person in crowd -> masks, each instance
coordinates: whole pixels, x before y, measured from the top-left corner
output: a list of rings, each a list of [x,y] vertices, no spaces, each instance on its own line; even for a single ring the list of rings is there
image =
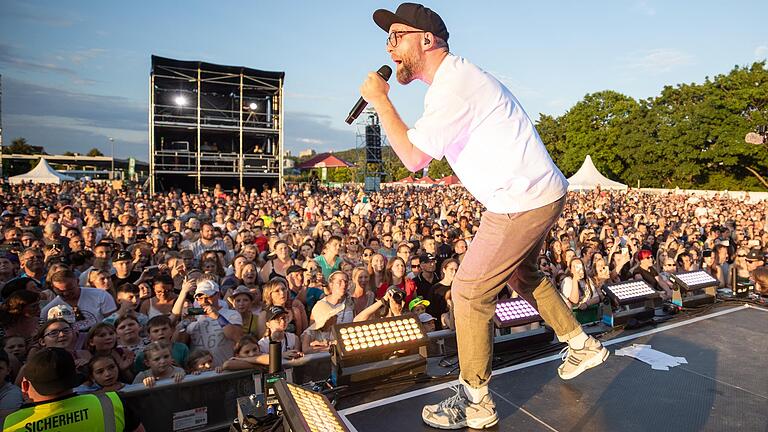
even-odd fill
[[[166,342],[170,344],[172,357],[175,365],[181,367],[187,364],[189,353],[189,349],[187,345],[173,341],[174,329],[171,319],[165,315],[158,315],[149,320],[146,327],[149,343],[158,342]],[[144,352],[143,350],[136,355],[135,360],[132,366],[134,371],[139,372],[146,369],[146,365],[144,357]]]
[[[32,338],[27,338],[20,336],[7,336],[0,339],[3,343],[0,347],[4,351],[12,358],[11,362],[17,361],[22,364],[26,360],[29,344],[27,340]]]
[[[231,357],[235,343],[242,337],[242,318],[237,311],[223,307],[219,301],[220,295],[218,284],[209,280],[201,280],[195,285],[194,298],[202,310],[201,314],[191,315],[183,322],[184,331],[190,336],[190,349],[206,349],[212,353],[215,366],[221,366],[225,360]],[[184,298],[187,294],[183,288],[180,298]],[[174,314],[177,314],[176,308],[177,303],[174,307]]]
[[[289,357],[294,358],[300,356],[301,348],[299,338],[293,333],[288,331],[288,318],[289,312],[281,306],[271,306],[268,310],[266,325],[267,329],[264,337],[258,340],[258,347],[261,353],[269,354],[269,346],[272,341],[281,343],[281,353],[289,353]]]
[[[434,332],[436,329],[436,318],[426,312],[418,314],[418,318],[422,325],[426,333]]]
[[[71,354],[62,348],[46,348],[31,356],[24,369],[24,375],[21,381],[21,389],[27,395],[30,402],[6,417],[2,429],[8,432],[27,431],[30,423],[36,423],[52,416],[68,414],[67,419],[68,426],[72,426],[72,430],[105,430],[105,418],[115,419],[106,428],[117,431],[143,432],[144,428],[134,408],[113,392],[104,393],[95,398],[89,395],[79,395],[72,390],[80,384],[77,376],[71,372],[75,369],[75,362]],[[107,416],[105,410],[111,410],[111,415]]]
[[[86,391],[109,392],[117,392],[124,388],[127,384],[121,378],[120,369],[118,364],[112,355],[99,355],[93,356],[88,365],[89,377],[92,385],[84,389]]]
[[[70,306],[75,312],[77,318],[75,326],[78,331],[85,331],[117,310],[114,299],[108,292],[94,288],[81,288],[76,277],[71,270],[63,270],[55,273],[50,276],[51,287],[57,296],[41,310],[41,318],[45,319],[50,309],[55,306],[65,304]]]
[[[282,277],[286,277],[288,268],[296,263],[294,259],[291,256],[291,249],[285,241],[279,240],[273,245],[273,255],[262,268],[260,272],[261,281],[267,281],[279,276]]]
[[[377,292],[380,286],[385,283],[386,279],[387,260],[385,256],[378,253],[372,255],[368,264],[369,282],[369,286],[372,291]]]
[[[233,258],[232,265],[227,270],[227,275],[223,279],[221,283],[221,288],[225,293],[231,289],[233,289],[243,284],[242,275],[242,271],[245,264],[249,263],[248,259],[244,255],[240,254]]]
[[[87,287],[100,289],[107,292],[114,297],[115,295],[115,289],[111,278],[109,272],[102,270],[92,270],[88,275]]]
[[[333,304],[326,302],[318,302],[312,310],[312,324],[301,334],[302,347],[301,351],[305,354],[309,354],[319,352],[328,352],[331,344],[335,342],[335,336],[332,330],[332,326],[336,324],[338,315],[344,310],[344,303]]]
[[[269,364],[269,352],[263,353],[260,348],[259,339],[251,335],[245,335],[235,346],[233,357],[224,362],[222,370],[236,370],[251,369],[268,366]],[[291,367],[293,360],[301,357],[302,353],[293,350],[282,352],[283,367]]]
[[[337,236],[330,236],[323,245],[321,254],[316,257],[315,260],[321,269],[324,279],[327,280],[333,272],[340,270],[342,260],[339,255],[342,243],[342,239]]]
[[[19,258],[21,267],[21,271],[18,277],[27,277],[36,280],[41,287],[44,283],[46,274],[44,264],[44,255],[41,249],[32,247],[31,247],[24,250]]]
[[[450,291],[453,281],[459,266],[458,260],[454,258],[447,258],[442,262],[441,269],[441,279],[431,288],[432,297],[427,299],[430,303],[426,310],[430,315],[437,318],[448,312],[448,306],[445,299],[446,293]],[[443,329],[442,322],[436,320],[435,325],[437,330]]]
[[[142,351],[147,344],[147,340],[142,337],[142,327],[135,313],[131,312],[119,317],[115,322],[115,326],[118,342],[118,347],[124,350],[130,351],[135,355]]]
[[[9,337],[17,336],[26,339],[31,339],[36,332],[39,324],[40,312],[40,296],[35,292],[22,289],[11,293],[0,306],[0,336],[8,338]]]
[[[393,285],[386,292],[383,297],[354,317],[354,322],[364,321],[381,317],[390,317],[402,315],[404,311],[407,311],[406,293],[398,287]]]
[[[124,283],[136,283],[141,276],[141,272],[134,269],[134,259],[131,253],[127,251],[119,251],[112,261],[112,265],[114,269],[114,272],[111,277],[114,286],[118,286]]]
[[[396,286],[406,293],[406,302],[408,302],[416,296],[417,288],[416,282],[406,277],[406,266],[404,261],[399,257],[394,257],[388,262],[383,282],[378,287],[376,294],[376,298],[381,298],[391,286]]]
[[[413,279],[416,286],[416,294],[424,298],[429,299],[433,299],[433,287],[440,279],[436,272],[437,268],[437,262],[435,257],[432,253],[426,252],[419,255],[420,265],[420,273]],[[434,241],[431,242],[434,249]]]
[[[133,364],[135,355],[133,351],[117,346],[118,342],[117,334],[114,326],[103,321],[91,328],[88,333],[86,343],[86,347],[92,354],[91,360],[97,356],[107,356],[112,357],[115,362],[121,378],[126,382],[131,382],[134,377]]]
[[[190,352],[185,368],[186,373],[189,374],[197,375],[204,372],[213,371],[219,373],[223,371],[223,367],[215,367],[214,364],[213,356],[210,351],[203,349],[197,349]]]
[[[646,249],[642,249],[637,253],[639,264],[634,273],[634,279],[646,281],[645,282],[650,286],[661,293],[663,299],[670,299],[672,295],[672,286],[661,278],[658,271],[654,265],[654,260],[652,252]]]
[[[195,260],[199,260],[204,252],[212,250],[226,250],[226,246],[221,239],[216,239],[215,234],[214,227],[211,223],[205,222],[200,225],[200,237],[198,240],[194,241],[189,244],[189,251],[190,249]]]
[[[55,318],[46,321],[39,329],[36,338],[39,347],[30,348],[29,357],[42,348],[49,348],[53,347],[62,348],[68,351],[74,359],[76,365],[79,370],[88,363],[91,357],[91,353],[76,346],[77,338],[76,332],[72,325],[65,318]]]
[[[263,310],[258,307],[258,312],[254,313],[254,303],[255,297],[252,291],[244,286],[238,286],[232,293],[228,299],[233,309],[240,313],[242,321],[243,335],[252,335],[257,337],[264,334],[265,328],[259,326],[259,315]]]
[[[315,310],[318,304],[326,304],[331,307],[341,306],[336,322],[342,324],[352,322],[354,318],[354,305],[353,300],[348,295],[349,278],[346,274],[340,271],[335,271],[329,277],[327,295],[318,301],[313,308],[310,317],[310,323],[318,319],[314,316]]]
[[[22,406],[23,402],[23,396],[20,388],[7,380],[8,376],[11,371],[11,363],[9,355],[6,351],[0,350],[0,418],[4,417]]]
[[[354,311],[355,315],[359,314],[363,310],[375,302],[375,294],[368,289],[368,285],[369,275],[366,267],[362,266],[358,266],[353,269],[348,290],[348,295],[352,300],[354,304]]]
[[[140,308],[141,313],[147,315],[150,319],[156,316],[164,315],[169,316],[178,297],[174,291],[174,282],[170,275],[166,273],[160,273],[152,279],[151,283],[153,296],[143,301]]]
[[[598,288],[594,284],[594,280],[586,276],[587,270],[583,261],[579,258],[572,258],[569,264],[568,268],[560,286],[560,291],[570,308],[582,310],[593,304],[599,302]]]
[[[148,369],[140,372],[136,376],[133,382],[134,384],[143,383],[146,387],[151,388],[158,382],[165,379],[170,379],[175,383],[181,382],[187,373],[180,367],[174,365],[170,343],[163,341],[157,341],[147,345],[143,350],[146,365]]]
[[[312,310],[317,301],[325,295],[324,287],[326,286],[326,282],[323,277],[323,275],[317,262],[313,260],[306,260],[303,266],[304,270],[303,282],[306,286],[297,297],[298,300],[304,304],[308,313]]]

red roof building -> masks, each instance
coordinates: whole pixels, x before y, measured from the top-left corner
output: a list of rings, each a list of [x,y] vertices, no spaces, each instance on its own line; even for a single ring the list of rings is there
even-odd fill
[[[326,168],[353,167],[354,165],[336,156],[332,153],[321,153],[297,165],[296,168],[301,169]]]

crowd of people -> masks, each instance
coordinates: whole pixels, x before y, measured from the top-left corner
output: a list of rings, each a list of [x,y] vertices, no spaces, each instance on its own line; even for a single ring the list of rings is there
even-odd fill
[[[357,186],[315,189],[303,184],[287,185],[283,193],[272,189],[224,192],[219,188],[196,195],[174,191],[151,195],[134,188],[113,189],[106,183],[75,182],[58,185],[2,185],[0,274],[0,409],[13,410],[21,406],[25,361],[43,348],[65,348],[74,360],[80,392],[115,391],[132,384],[150,387],[161,381],[181,382],[187,374],[253,368],[268,364],[269,341],[279,341],[287,364],[308,353],[327,351],[334,342],[333,325],[413,312],[428,331],[453,327],[451,285],[479,223],[483,207],[461,187],[393,188],[366,194]],[[763,268],[768,236],[768,205],[722,196],[703,198],[679,194],[651,194],[638,191],[595,191],[569,194],[564,211],[539,256],[539,269],[549,277],[578,316],[596,308],[603,298],[602,285],[641,278],[668,300],[671,295],[670,273],[703,269],[716,278],[723,289],[750,286],[768,294],[768,269]]]

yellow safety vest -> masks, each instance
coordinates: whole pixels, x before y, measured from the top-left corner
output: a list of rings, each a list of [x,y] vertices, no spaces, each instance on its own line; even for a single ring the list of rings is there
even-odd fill
[[[3,431],[12,432],[43,432],[47,431],[70,432],[102,431],[107,432],[124,432],[125,422],[123,405],[115,392],[78,395],[61,400],[32,406],[15,411],[5,419]]]

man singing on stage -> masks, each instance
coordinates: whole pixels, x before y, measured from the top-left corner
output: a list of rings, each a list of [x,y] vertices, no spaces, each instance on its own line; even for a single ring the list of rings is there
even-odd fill
[[[562,379],[572,379],[582,372],[603,362],[609,353],[596,339],[585,334],[556,289],[537,267],[537,257],[548,233],[563,209],[568,182],[552,161],[533,124],[512,93],[496,79],[468,61],[449,52],[447,27],[438,14],[420,4],[404,3],[394,13],[380,9],[373,14],[374,22],[388,33],[386,49],[395,63],[397,79],[402,85],[418,79],[429,85],[421,118],[410,129],[402,120],[388,97],[389,85],[377,73],[371,72],[361,87],[361,95],[377,112],[392,148],[410,171],[415,172],[428,165],[431,160],[445,157],[466,188],[486,207],[479,229],[456,275],[452,287],[461,373],[456,395],[437,405],[424,406],[422,414],[423,421],[433,427],[447,429],[491,427],[499,421],[488,386],[491,372],[493,332],[492,320],[497,296],[508,280],[524,297],[533,298],[542,317],[554,330],[561,341],[568,343],[567,356],[557,372]]]

